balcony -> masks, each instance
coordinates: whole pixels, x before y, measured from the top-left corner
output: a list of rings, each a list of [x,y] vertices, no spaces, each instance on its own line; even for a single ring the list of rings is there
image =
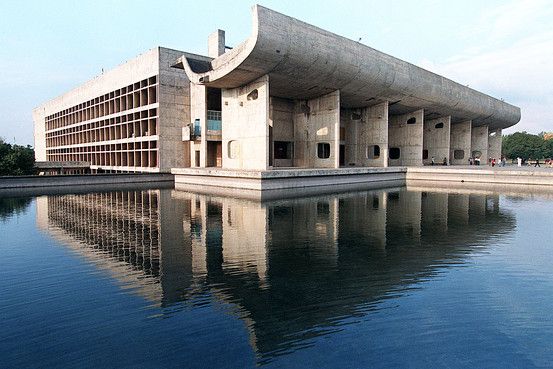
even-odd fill
[[[222,122],[222,118],[221,111],[209,110],[207,112],[207,140],[216,141],[221,141]]]

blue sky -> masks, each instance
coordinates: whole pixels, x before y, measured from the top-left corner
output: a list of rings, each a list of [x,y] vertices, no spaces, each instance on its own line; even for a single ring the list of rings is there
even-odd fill
[[[362,38],[362,43],[445,76],[521,107],[523,118],[515,128],[507,131],[524,130],[535,133],[553,130],[553,2],[545,0],[483,1],[442,1],[430,0],[408,1],[285,1],[259,1],[260,4],[354,40]],[[21,144],[33,144],[31,109],[55,97],[99,74],[103,68],[109,69],[155,46],[163,46],[203,54],[207,52],[207,34],[218,28],[226,30],[227,45],[236,45],[248,36],[251,28],[250,9],[254,2],[237,0],[231,1],[24,1],[1,0],[0,9],[0,137]]]

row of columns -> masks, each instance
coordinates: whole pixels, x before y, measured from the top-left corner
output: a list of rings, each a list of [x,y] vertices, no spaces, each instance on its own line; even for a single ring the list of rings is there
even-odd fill
[[[355,109],[342,108],[339,90],[308,100],[287,100],[280,104],[269,93],[269,76],[266,75],[242,87],[222,90],[222,157],[223,169],[238,169],[267,170],[280,165],[274,163],[272,146],[274,141],[288,141],[293,139],[293,155],[281,165],[302,168],[315,168],[411,166],[420,166],[431,163],[433,157],[436,163],[446,162],[455,165],[467,165],[469,157],[479,156],[484,164],[489,156],[499,159],[501,155],[501,130],[489,133],[487,126],[473,127],[471,120],[452,123],[452,118],[448,116],[425,120],[425,110],[421,109],[398,115],[390,115],[388,101],[373,106]],[[192,117],[200,115],[206,121],[205,91],[195,91],[195,86],[191,92],[191,98],[198,96],[191,104]],[[206,167],[207,147],[205,125],[202,125],[199,166]]]

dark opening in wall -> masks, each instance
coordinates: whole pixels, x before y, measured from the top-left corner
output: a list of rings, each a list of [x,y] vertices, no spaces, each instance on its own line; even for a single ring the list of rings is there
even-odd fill
[[[396,160],[400,158],[400,148],[390,148],[389,151],[389,158],[393,160]]]
[[[278,141],[274,141],[274,158],[277,159],[292,159],[292,152],[293,144],[292,142]]]
[[[378,145],[367,146],[367,158],[370,159],[378,159],[380,156],[380,146]]]
[[[464,150],[460,150],[454,150],[454,159],[460,160],[465,158],[465,154]]]
[[[416,124],[416,117],[412,117],[407,120],[407,124]]]
[[[473,158],[481,158],[482,156],[482,152],[480,151],[473,151],[472,154]]]
[[[442,122],[438,123],[435,125],[436,130],[437,129],[445,128],[444,127],[444,123]]]
[[[428,159],[429,153],[427,149],[424,149],[422,153],[422,157],[424,161],[425,160]]]
[[[247,100],[256,100],[258,97],[258,91],[259,90],[255,89],[254,90],[250,92],[247,96]]]
[[[326,159],[330,157],[330,144],[328,143],[318,143],[317,146],[317,154],[318,158],[322,159]]]
[[[362,116],[361,117],[361,113],[357,112],[352,112],[351,115],[351,120],[361,120]]]
[[[377,196],[373,196],[373,201],[372,208],[376,210],[377,209],[379,208],[379,198]]]

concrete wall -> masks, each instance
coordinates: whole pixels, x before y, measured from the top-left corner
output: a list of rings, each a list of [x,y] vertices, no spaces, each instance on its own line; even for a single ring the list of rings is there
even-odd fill
[[[497,160],[500,160],[502,155],[502,131],[503,130],[500,129],[492,131],[489,132],[488,141],[488,153],[489,157],[494,158]]]
[[[273,141],[281,141],[294,143],[294,101],[275,97],[270,97],[270,112],[269,123],[272,128],[272,135]],[[292,157],[289,159],[273,159],[273,167],[292,167],[294,164],[294,149],[292,146]]]
[[[222,137],[223,167],[231,169],[252,169],[263,170],[268,169],[269,165],[269,80],[268,76],[264,76],[242,87],[222,90]],[[254,97],[254,90],[257,90]]]
[[[334,91],[326,95],[305,101],[298,101],[295,103],[294,116],[294,122],[295,152],[294,165],[300,167],[327,168],[339,168],[339,147],[340,143],[339,138],[340,114],[340,95],[339,91]],[[320,143],[330,143],[330,158],[319,158],[317,154],[317,145]]]
[[[472,123],[470,120],[451,125],[450,148],[450,163],[453,165],[464,165],[468,164],[468,158],[472,156],[471,149],[471,129]],[[464,154],[463,158],[455,159],[455,150],[462,150]]]
[[[340,118],[341,130],[345,131],[345,137],[342,138],[345,145],[345,166],[365,166],[386,167],[388,163],[388,103],[386,102],[374,106],[361,109],[341,109]],[[380,156],[374,157],[374,147],[376,144],[380,149]]]
[[[198,149],[200,152],[200,158],[199,167],[206,167],[207,151],[207,101],[206,86],[190,83],[190,123],[194,123],[196,119],[200,119],[201,129],[201,142],[197,142],[193,145],[190,145],[190,150],[191,166],[195,167],[197,163],[195,161],[195,153]],[[193,132],[193,125],[191,128]]]
[[[389,116],[388,145],[389,149],[398,148],[401,150],[399,159],[389,159],[389,166],[422,166],[423,134],[424,110],[422,109],[406,114]],[[417,121],[413,124],[408,124],[407,121],[413,117]]]
[[[489,157],[488,154],[488,126],[480,126],[478,127],[472,127],[471,132],[471,156],[476,158],[476,153],[479,152],[481,153],[481,165],[486,165]]]
[[[445,157],[447,163],[449,164],[450,158],[450,143],[451,117],[448,116],[435,119],[425,120],[423,124],[424,125],[423,140],[423,150],[428,150],[428,155],[427,159],[423,159],[423,164],[431,164],[431,158],[434,157],[437,164],[442,164]]]
[[[162,171],[168,171],[173,167],[184,167],[189,166],[189,154],[184,152],[185,146],[182,140],[182,128],[191,121],[190,108],[190,83],[184,71],[171,67],[176,59],[183,53],[172,49],[159,48],[159,132],[158,131],[159,138],[158,144],[159,150],[159,166]]]

